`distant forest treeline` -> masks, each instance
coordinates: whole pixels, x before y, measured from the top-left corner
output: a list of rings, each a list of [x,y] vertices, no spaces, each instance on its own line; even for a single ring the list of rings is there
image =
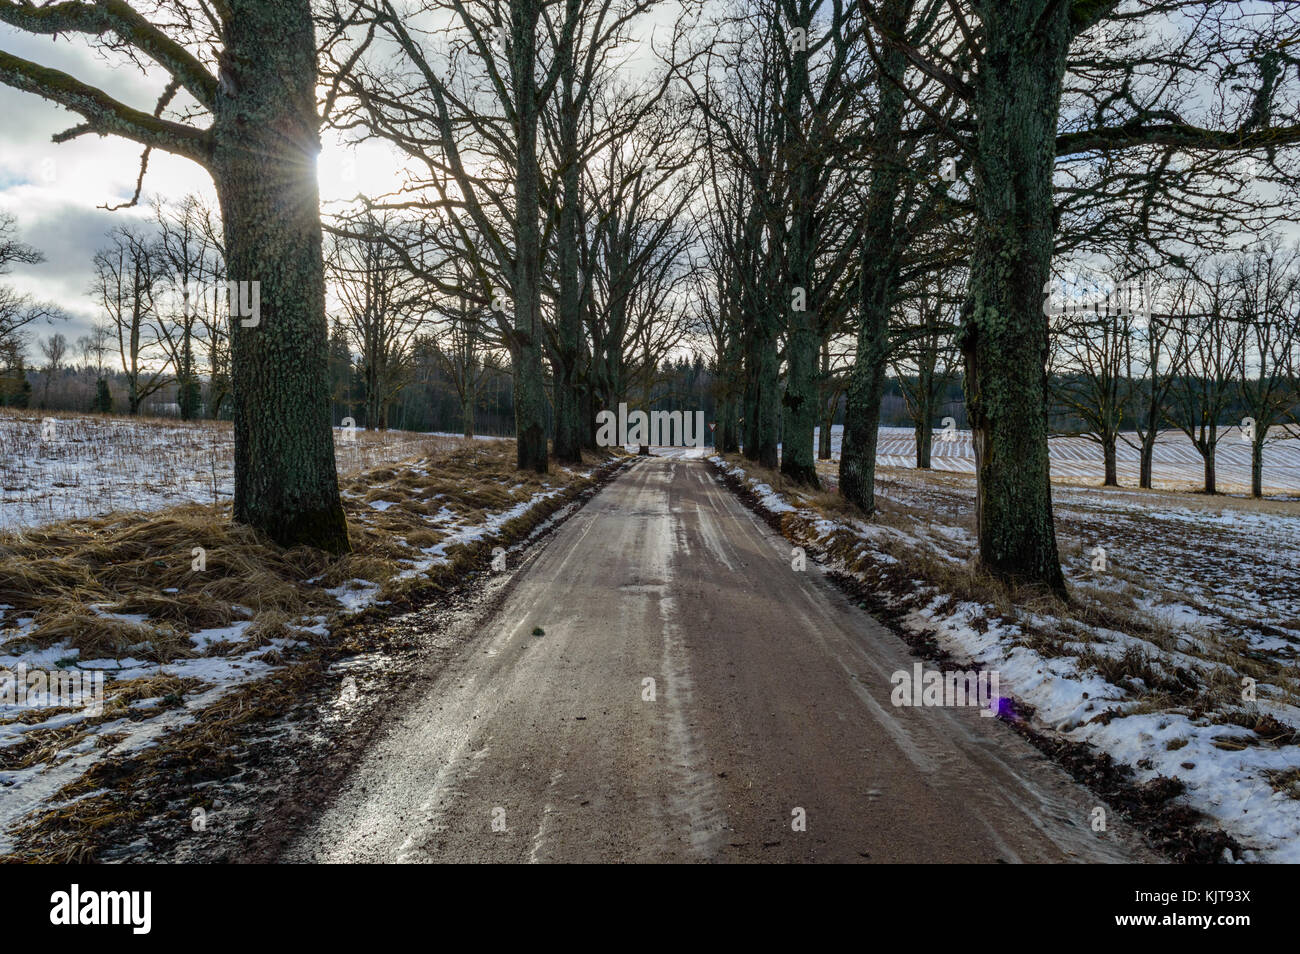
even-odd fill
[[[14,367],[0,373],[0,406],[92,413],[100,410],[98,380],[105,380],[112,412],[127,413],[127,382],[122,371],[97,370],[93,364],[72,363],[54,370],[22,368],[21,381]],[[400,430],[465,433],[463,403],[452,379],[432,352],[417,350],[408,379],[387,402],[387,427]],[[650,409],[703,411],[707,421],[716,420],[718,376],[711,362],[699,355],[662,364]],[[510,368],[485,368],[474,400],[471,434],[513,437],[514,413]],[[340,349],[331,352],[332,418],[336,426],[349,417],[358,428],[376,427],[367,417],[368,402],[365,377],[358,361]],[[915,427],[907,396],[916,390],[916,378],[888,377],[881,412],[881,426]],[[961,377],[958,372],[940,387],[930,427],[939,429],[944,419],[951,416],[960,430],[967,427]],[[171,380],[141,405],[140,412],[146,416],[181,417],[178,382]],[[1054,433],[1086,435],[1091,432],[1085,419],[1063,402],[1055,402],[1048,417]],[[216,400],[211,378],[203,375],[197,417],[229,419],[230,405]],[[1228,395],[1216,424],[1234,427],[1250,416],[1248,402],[1239,394]],[[1122,416],[1121,431],[1132,432],[1145,389],[1135,387],[1131,409]],[[1056,375],[1053,380],[1056,391],[1075,391],[1082,385],[1082,377]],[[1206,387],[1204,379],[1184,378],[1173,385],[1180,390]],[[844,400],[842,393],[836,395],[835,425],[843,424]],[[548,435],[553,433],[553,417],[548,413]]]

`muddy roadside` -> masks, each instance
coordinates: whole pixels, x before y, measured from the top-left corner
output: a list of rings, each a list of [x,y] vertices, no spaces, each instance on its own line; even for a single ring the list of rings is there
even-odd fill
[[[111,862],[272,862],[301,826],[328,802],[374,735],[473,635],[472,623],[508,593],[512,578],[544,544],[547,536],[635,460],[617,457],[599,467],[589,481],[545,501],[458,555],[455,574],[446,574],[387,606],[378,606],[334,629],[328,642],[300,660],[226,696],[190,724],[160,739],[157,745],[100,765],[86,782],[87,793],[37,817],[19,833],[16,853],[9,859]]]

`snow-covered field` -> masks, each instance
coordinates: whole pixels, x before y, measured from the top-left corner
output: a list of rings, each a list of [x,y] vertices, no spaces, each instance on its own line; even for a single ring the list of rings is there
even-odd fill
[[[59,520],[96,516],[117,511],[149,511],[188,502],[211,503],[230,500],[233,494],[233,431],[229,423],[46,414],[0,410],[0,530],[34,526]],[[338,428],[336,432],[336,451],[340,474],[350,474],[381,464],[418,456],[447,445],[452,435],[428,435],[394,431],[380,433]]]
[[[1203,465],[1200,455],[1181,431],[1165,431],[1159,436],[1153,463],[1153,481],[1156,488],[1195,489],[1203,484]],[[1102,483],[1104,472],[1101,446],[1083,437],[1053,437],[1050,443],[1053,478],[1067,482]],[[1264,492],[1268,494],[1300,494],[1300,439],[1279,434],[1277,439],[1266,445],[1264,453]],[[1239,427],[1222,430],[1216,450],[1216,473],[1220,491],[1245,494],[1250,489],[1250,444],[1243,440]],[[932,468],[937,471],[974,474],[974,456],[969,431],[935,431],[932,443]],[[881,427],[876,459],[885,466],[915,467],[915,438],[911,428]],[[1137,486],[1139,473],[1138,449],[1122,440],[1117,449],[1117,466],[1120,485]],[[834,460],[839,457],[843,428],[837,424],[832,430],[832,448]]]
[[[1242,842],[1245,860],[1300,863],[1300,587],[1300,503],[1061,486],[1054,493],[1063,563],[1075,602],[1067,611],[1016,605],[983,597],[968,568],[975,551],[973,479],[967,475],[886,467],[877,475],[881,517],[868,521],[824,512],[797,491],[777,492],[736,465],[714,460],[748,482],[765,508],[781,515],[799,538],[839,554],[840,567],[884,593],[910,633],[933,633],[941,649],[980,668],[999,672],[1001,692],[1033,707],[1035,728],[1094,746],[1134,769],[1139,785],[1164,775],[1184,783],[1181,799]]]

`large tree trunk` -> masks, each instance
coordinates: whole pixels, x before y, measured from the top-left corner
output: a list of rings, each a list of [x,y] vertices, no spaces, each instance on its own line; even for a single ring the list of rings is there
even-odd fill
[[[593,451],[598,450],[595,418],[597,410],[596,398],[590,378],[579,393],[579,403],[580,439],[582,448]],[[590,367],[590,359],[587,366]]]
[[[512,72],[516,111],[516,140],[517,150],[514,229],[516,260],[513,294],[514,318],[512,357],[514,368],[514,397],[516,420],[517,468],[544,473],[549,469],[545,422],[546,404],[542,365],[542,339],[540,285],[539,173],[537,157],[538,108],[535,83],[536,37],[540,0],[511,0],[510,9],[513,49]]]
[[[832,391],[822,404],[822,417],[818,432],[818,459],[828,461],[833,458],[833,432],[834,420],[839,400],[837,391]],[[823,375],[829,374],[823,361]]]
[[[305,544],[336,553],[349,550],[347,526],[338,491],[330,413],[321,229],[315,167],[319,146],[314,33],[309,0],[231,0],[221,94],[214,117],[213,174],[222,208],[228,277],[233,282],[260,282],[260,314],[232,319],[232,347],[235,460],[234,519],[259,529],[283,546]]]
[[[931,469],[933,432],[931,424],[934,416],[934,407],[936,400],[934,384],[934,366],[937,356],[932,352],[926,352],[923,360],[918,363],[918,374],[916,396],[917,405],[914,427],[917,469]]]
[[[884,273],[887,269],[868,268],[864,265],[862,277],[864,291],[857,338],[855,363],[849,375],[839,471],[840,491],[845,498],[869,514],[874,511],[874,478],[878,441],[880,409],[884,391],[889,343],[888,320],[889,311],[887,286],[892,284],[890,275]],[[875,290],[868,293],[865,287],[869,285]]]
[[[739,450],[740,437],[738,424],[739,414],[740,366],[741,354],[737,333],[727,332],[725,339],[722,364],[720,371],[722,387],[718,403],[719,425],[715,434],[715,450],[724,453],[735,453]]]
[[[817,451],[818,460],[831,460],[833,456],[832,430],[839,399],[838,389],[831,384],[830,357],[830,347],[829,338],[824,338],[821,344],[821,382],[827,393],[821,397],[821,419],[818,430]]]
[[[792,480],[816,488],[820,485],[815,466],[813,433],[818,423],[817,355],[819,348],[818,337],[810,326],[811,318],[805,314],[793,316],[787,344],[787,384],[782,400],[785,410],[782,432],[781,472]]]
[[[833,460],[832,432],[834,413],[834,404],[830,404],[823,417],[823,421],[819,428],[817,456],[818,460],[825,461]]]
[[[930,423],[930,417],[928,413],[924,418],[918,418],[915,427],[916,461],[916,469],[931,469],[932,461],[932,447],[933,433]]]
[[[801,139],[795,147],[791,224],[788,239],[791,290],[800,300],[787,299],[784,303],[789,316],[786,346],[786,386],[782,401],[785,411],[781,434],[781,472],[794,481],[816,488],[820,486],[815,466],[813,433],[818,423],[818,363],[821,341],[815,329],[818,303],[814,301],[816,245],[816,174],[812,167],[817,160],[808,151],[807,143]],[[797,129],[802,119],[801,113],[808,84],[809,54],[804,44],[792,50],[789,86],[786,92],[785,121]],[[806,29],[812,28],[810,20],[801,24]]]
[[[880,101],[871,140],[872,160],[871,181],[866,203],[861,256],[860,303],[854,365],[849,375],[839,471],[839,489],[844,498],[868,513],[874,512],[874,483],[881,401],[883,397],[889,348],[889,322],[896,272],[894,208],[900,185],[901,168],[897,157],[903,113],[904,94],[898,83],[885,79],[880,85]],[[895,0],[884,8],[885,27],[901,33],[910,4]],[[904,56],[892,47],[886,47],[882,56],[882,71],[901,80],[905,67]]]
[[[739,403],[738,397],[732,396],[725,403],[725,412],[720,428],[723,434],[718,448],[724,453],[738,453],[740,448]]]
[[[581,406],[579,391],[579,364],[583,340],[583,329],[578,264],[578,208],[580,180],[582,169],[579,159],[578,132],[578,109],[574,102],[575,78],[572,49],[562,52],[565,62],[561,86],[561,154],[565,157],[566,165],[562,174],[561,207],[558,220],[557,251],[559,298],[557,305],[557,345],[553,371],[555,399],[555,430],[554,451],[557,461],[578,464],[581,460],[582,435]]]
[[[1044,0],[1004,0],[983,5],[986,52],[974,81],[977,93],[976,222],[968,296],[964,306],[961,342],[967,370],[965,384],[978,478],[976,510],[981,564],[998,578],[1042,586],[1064,596],[1065,590],[1053,524],[1047,432],[1046,362],[1049,332],[1041,303],[1054,248],[1053,175],[1061,85],[1070,37],[1071,4]]]
[[[580,394],[576,381],[576,371],[573,365],[561,358],[554,369],[554,391],[555,425],[554,454],[557,460],[564,463],[576,463],[581,460],[582,430]]]
[[[755,324],[748,329],[744,337],[744,389],[741,401],[742,417],[742,448],[744,456],[751,461],[757,461],[759,457],[759,393],[760,363],[759,359],[760,347],[760,335],[756,317],[754,317]]]
[[[1104,471],[1104,486],[1113,487],[1118,486],[1117,469],[1117,436],[1113,434],[1106,436],[1103,441]]]

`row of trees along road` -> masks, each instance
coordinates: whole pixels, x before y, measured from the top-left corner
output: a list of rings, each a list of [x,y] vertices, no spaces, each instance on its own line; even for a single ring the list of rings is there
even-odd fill
[[[814,428],[846,397],[840,492],[865,511],[873,510],[877,423],[889,368],[905,372],[913,406],[927,407],[951,373],[949,342],[960,350],[977,463],[980,560],[995,576],[1064,592],[1052,520],[1047,448],[1049,328],[1042,297],[1061,256],[1104,256],[1152,273],[1230,249],[1233,234],[1264,231],[1296,185],[1298,4],[1181,0],[691,0],[670,7],[647,0],[332,0],[155,0],[145,13],[123,0],[35,5],[0,0],[0,22],[37,35],[83,34],[104,51],[166,76],[152,109],[136,109],[65,73],[0,51],[0,80],[69,108],[83,120],[56,138],[113,134],[195,160],[211,173],[220,201],[227,278],[261,283],[261,321],[229,327],[236,452],[236,516],[283,542],[347,549],[330,435],[323,227],[314,170],[323,122],[352,139],[385,142],[405,163],[393,188],[328,221],[331,270],[371,296],[343,303],[377,401],[392,370],[376,336],[421,339],[405,316],[435,307],[445,323],[474,331],[446,355],[454,378],[458,348],[508,353],[513,379],[519,468],[546,470],[546,372],[551,372],[557,459],[570,461],[594,441],[595,412],[629,397],[651,398],[657,367],[692,334],[708,335],[718,366],[719,443],[815,485]],[[1242,156],[1258,161],[1260,189],[1245,186],[1230,164]],[[652,20],[672,22],[645,41]]]
[[[1097,256],[1134,266],[1139,276],[1165,269],[1186,274],[1198,256],[1229,251],[1236,236],[1265,234],[1295,202],[1299,94],[1297,4],[1116,0],[993,0],[986,2],[862,0],[850,9],[832,0],[735,0],[708,47],[718,75],[692,87],[706,126],[714,189],[708,238],[718,340],[745,368],[732,394],[746,423],[745,453],[764,464],[775,465],[772,365],[783,358],[786,372],[783,470],[805,480],[812,425],[798,413],[808,335],[834,335],[838,307],[850,296],[847,332],[856,340],[848,384],[839,490],[862,509],[873,510],[877,424],[887,368],[901,358],[918,372],[941,354],[943,335],[956,332],[976,459],[980,561],[994,576],[1065,593],[1052,517],[1048,446],[1050,328],[1044,300],[1056,259]],[[1236,164],[1245,157],[1256,165],[1255,181],[1244,181]],[[718,51],[735,34],[744,56]],[[856,274],[840,253],[845,245],[856,253]],[[837,178],[850,183],[842,198],[834,193]],[[848,232],[837,229],[838,214],[850,216]]]
[[[79,113],[81,121],[55,138],[61,142],[88,134],[121,136],[143,145],[140,181],[155,148],[189,158],[211,173],[220,205],[226,280],[261,286],[258,320],[229,322],[235,450],[235,517],[287,545],[304,542],[338,553],[349,548],[332,450],[324,240],[315,168],[323,125],[390,143],[407,158],[409,177],[386,196],[365,196],[357,213],[331,222],[330,270],[372,298],[341,303],[367,377],[368,418],[382,420],[394,368],[386,344],[413,326],[399,312],[417,307],[421,291],[453,298],[462,316],[485,311],[511,360],[520,468],[547,469],[543,357],[555,383],[557,457],[573,461],[594,438],[594,411],[638,386],[647,394],[657,365],[684,339],[690,316],[679,290],[692,269],[687,256],[695,231],[680,214],[691,196],[689,112],[666,96],[670,67],[648,71],[635,83],[623,79],[635,22],[652,8],[649,2],[585,0],[454,3],[311,3],[307,0],[159,0],[145,8],[119,0],[45,5],[0,1],[0,22],[38,36],[81,35],[109,58],[164,78],[152,109],[139,109],[70,74],[0,51],[0,80]]]

